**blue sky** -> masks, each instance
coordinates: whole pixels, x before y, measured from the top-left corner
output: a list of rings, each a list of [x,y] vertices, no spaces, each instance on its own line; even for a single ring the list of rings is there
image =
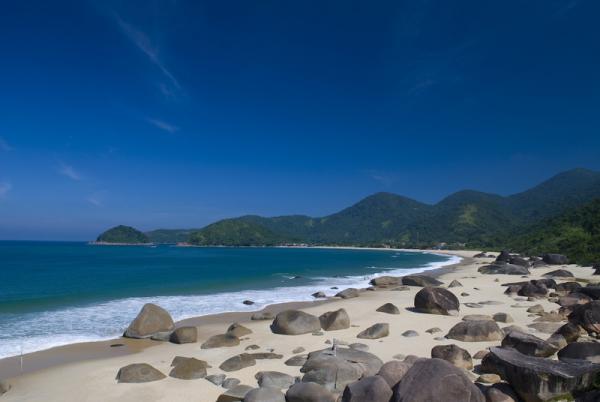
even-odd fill
[[[522,191],[560,171],[580,166],[600,171],[600,29],[597,23],[600,3],[592,0],[483,1],[258,1],[52,1],[24,1],[4,3],[0,19],[0,239],[92,239],[103,229],[122,222],[145,230],[162,227],[200,227],[221,218],[250,213],[273,215],[299,213],[320,216],[339,210],[376,191],[390,191],[432,203],[457,190],[468,188],[503,194]]]

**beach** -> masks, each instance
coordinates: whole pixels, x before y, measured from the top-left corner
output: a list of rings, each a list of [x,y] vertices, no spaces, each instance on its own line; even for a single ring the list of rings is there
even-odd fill
[[[528,307],[539,304],[547,311],[556,310],[558,306],[544,298],[532,301],[504,294],[505,288],[501,283],[518,281],[519,275],[485,275],[476,271],[484,264],[492,262],[494,258],[473,258],[475,251],[438,251],[461,257],[461,263],[428,273],[443,282],[443,288],[456,279],[463,286],[450,289],[460,300],[460,312],[456,317],[412,311],[415,294],[422,288],[413,286],[403,291],[384,289],[361,292],[359,297],[348,299],[332,298],[312,303],[289,304],[270,306],[264,310],[275,312],[293,308],[318,316],[326,312],[344,308],[349,314],[351,327],[335,331],[323,331],[322,335],[305,334],[292,336],[273,334],[269,326],[272,321],[250,321],[251,313],[228,313],[188,319],[178,323],[177,326],[198,326],[198,342],[181,345],[147,340],[120,339],[112,341],[73,345],[31,354],[24,358],[24,375],[14,375],[20,363],[16,358],[0,360],[0,372],[13,374],[6,381],[11,388],[1,399],[8,401],[40,400],[55,401],[105,401],[109,400],[132,401],[144,400],[163,401],[184,401],[189,400],[214,401],[226,390],[204,379],[184,380],[168,377],[159,381],[140,384],[119,384],[115,378],[120,368],[133,363],[147,363],[168,375],[172,359],[177,356],[193,357],[206,361],[210,366],[208,374],[222,373],[219,367],[226,359],[245,352],[248,345],[257,345],[255,352],[272,352],[283,355],[280,359],[257,360],[256,365],[225,374],[253,387],[258,386],[254,375],[260,371],[277,371],[300,377],[300,367],[284,365],[285,361],[296,354],[293,350],[302,346],[307,352],[323,349],[334,339],[341,344],[359,342],[368,345],[368,350],[385,362],[411,355],[430,357],[432,348],[437,345],[455,344],[465,349],[472,355],[489,347],[497,346],[500,342],[463,342],[442,337],[467,314],[508,313],[514,321],[500,326],[516,325],[542,338],[550,336],[528,326],[538,317],[527,312]],[[223,334],[234,321],[252,330],[251,334],[244,336],[238,346],[201,349],[200,344],[213,335]],[[588,267],[551,265],[532,269],[528,279],[542,278],[545,273],[560,268],[569,269],[578,279],[591,280],[592,270]],[[375,323],[389,323],[389,335],[380,339],[357,339],[357,334]],[[393,315],[375,311],[384,303],[392,303],[399,308],[401,314]],[[418,336],[402,336],[408,330],[416,331]],[[431,334],[425,331],[438,327],[440,332]],[[109,347],[113,343],[123,343],[127,346]],[[56,356],[61,354],[70,356],[61,360]],[[61,364],[47,364],[53,359]],[[124,347],[125,352],[113,352]],[[469,307],[464,303],[476,303]]]

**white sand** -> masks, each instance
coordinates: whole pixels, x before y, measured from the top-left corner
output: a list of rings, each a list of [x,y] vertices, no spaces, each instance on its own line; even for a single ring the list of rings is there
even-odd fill
[[[483,262],[490,263],[491,259],[469,259],[475,252],[448,252],[468,258],[450,273],[443,274],[440,278],[446,285],[456,278],[464,286],[451,289],[462,302],[500,301],[503,305],[487,305],[482,308],[470,308],[462,305],[459,317],[435,315],[411,312],[407,308],[413,306],[414,295],[421,289],[413,286],[409,291],[378,291],[362,293],[359,298],[335,301],[302,309],[306,312],[317,315],[344,307],[349,314],[353,327],[346,330],[326,332],[324,336],[303,335],[297,336],[273,335],[269,328],[271,321],[258,321],[243,323],[254,332],[237,347],[202,350],[199,345],[211,335],[225,332],[227,325],[207,325],[200,328],[201,339],[195,344],[178,345],[166,343],[130,355],[80,362],[58,366],[10,379],[11,390],[0,398],[4,401],[189,401],[213,402],[224,390],[203,379],[185,381],[168,377],[160,381],[142,384],[118,384],[114,379],[119,368],[132,363],[148,363],[168,375],[172,358],[178,355],[198,358],[206,361],[213,367],[208,370],[209,374],[222,373],[217,367],[227,358],[244,352],[245,347],[252,344],[261,346],[257,353],[271,348],[285,357],[280,360],[257,360],[256,366],[225,374],[241,380],[244,385],[256,386],[255,373],[265,370],[281,371],[293,375],[300,375],[299,367],[290,367],[283,364],[291,355],[294,348],[302,346],[307,352],[327,347],[325,340],[334,338],[351,343],[359,342],[368,344],[371,351],[385,361],[392,360],[394,355],[400,354],[430,357],[431,348],[436,345],[455,343],[473,354],[499,342],[484,342],[468,343],[449,340],[438,341],[433,338],[442,336],[466,314],[493,314],[497,312],[508,312],[516,322],[499,326],[516,325],[525,328],[534,320],[524,308],[510,307],[517,302],[503,293],[505,289],[500,283],[523,281],[519,275],[482,275],[476,272]],[[358,333],[369,326],[381,322],[390,323],[390,336],[379,340],[364,340],[355,338]],[[570,265],[531,269],[530,279],[535,279],[552,270],[565,268],[573,272],[578,278],[591,279],[592,269]],[[388,301],[401,308],[401,315],[391,315],[374,311]],[[525,307],[540,303],[547,311],[556,310],[558,306],[543,299],[535,302],[520,301]],[[400,336],[405,330],[416,330],[420,336],[411,338]],[[432,335],[424,331],[437,326],[443,331]],[[550,336],[531,331],[544,339]],[[468,292],[471,296],[461,297],[460,292]]]

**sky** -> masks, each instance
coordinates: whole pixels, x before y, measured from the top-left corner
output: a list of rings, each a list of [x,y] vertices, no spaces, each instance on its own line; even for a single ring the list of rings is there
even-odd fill
[[[273,216],[287,214],[327,215],[348,206],[373,192],[388,191],[433,204],[458,189],[473,189],[505,195],[523,191],[561,171],[577,167],[600,170],[600,3],[594,0],[412,1],[191,1],[22,1],[3,2],[0,22],[0,239],[89,240],[112,225],[127,224],[141,229],[201,227],[219,219],[246,214]]]

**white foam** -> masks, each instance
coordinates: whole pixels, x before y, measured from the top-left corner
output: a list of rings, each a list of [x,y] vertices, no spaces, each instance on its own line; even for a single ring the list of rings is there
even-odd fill
[[[370,275],[339,277],[318,277],[313,284],[302,286],[290,286],[267,289],[200,295],[166,296],[126,298],[87,306],[66,308],[57,310],[24,314],[4,322],[0,323],[0,358],[33,352],[67,344],[112,339],[120,336],[145,303],[155,303],[166,309],[176,321],[198,316],[234,311],[257,311],[268,305],[279,303],[314,300],[311,294],[317,291],[323,291],[328,296],[332,296],[339,291],[330,287],[336,287],[341,290],[351,287],[366,287],[371,279],[383,275],[401,276],[411,273],[418,273],[459,262],[461,258],[453,256],[444,261],[431,263],[419,268],[394,268],[382,270],[376,267],[370,267],[379,271]],[[242,304],[243,300],[252,300],[256,304],[249,306]]]

